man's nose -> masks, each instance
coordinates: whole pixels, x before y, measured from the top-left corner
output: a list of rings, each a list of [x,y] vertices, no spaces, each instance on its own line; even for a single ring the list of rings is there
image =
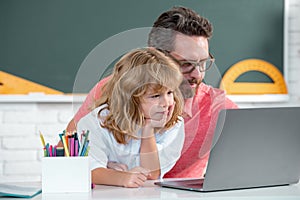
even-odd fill
[[[194,78],[199,79],[202,77],[202,72],[200,72],[200,67],[198,64],[190,74],[190,76]]]

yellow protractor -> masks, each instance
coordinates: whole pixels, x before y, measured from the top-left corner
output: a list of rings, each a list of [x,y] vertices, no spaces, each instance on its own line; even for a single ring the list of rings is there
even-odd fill
[[[50,88],[34,82],[25,79],[8,73],[1,71],[0,72],[0,94],[28,94],[32,92],[42,92],[46,94],[63,94],[63,92]]]
[[[235,64],[231,67],[229,69],[224,75],[221,82],[220,87],[221,89],[225,90],[227,94],[287,94],[288,92],[285,81],[280,71],[272,64],[263,60],[257,59],[248,59],[239,62]],[[258,71],[266,75],[271,79],[272,79],[273,83],[267,83],[245,82],[235,82],[239,76],[250,71]]]

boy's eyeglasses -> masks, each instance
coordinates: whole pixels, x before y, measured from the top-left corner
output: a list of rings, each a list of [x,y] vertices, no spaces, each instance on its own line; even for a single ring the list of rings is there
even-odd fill
[[[169,53],[167,55],[173,59],[176,62],[180,65],[180,69],[183,75],[184,74],[189,74],[195,70],[197,66],[198,68],[199,66],[199,71],[202,72],[204,72],[208,70],[212,66],[215,61],[215,59],[211,53],[209,53],[209,58],[203,59],[198,62],[186,60],[178,60],[173,56]]]

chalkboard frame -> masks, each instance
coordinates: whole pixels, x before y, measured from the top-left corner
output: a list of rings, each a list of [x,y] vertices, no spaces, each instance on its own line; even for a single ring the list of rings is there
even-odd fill
[[[132,7],[130,15],[124,17],[129,23],[116,27],[108,25],[114,20],[106,20],[108,23],[98,24],[104,29],[112,29],[108,32],[103,31],[103,38],[92,37],[94,34],[86,30],[81,37],[74,37],[77,39],[75,47],[69,48],[66,40],[73,35],[72,30],[76,30],[69,23],[69,33],[59,29],[58,22],[62,20],[65,27],[73,16],[69,13],[64,13],[67,9],[77,11],[78,23],[84,24],[84,20],[80,21],[80,17],[84,17],[84,13],[78,12],[82,9],[91,8],[87,5],[95,3],[100,1],[91,0],[84,4],[80,4],[81,1],[61,1],[57,0],[42,2],[35,0],[20,1],[14,0],[4,0],[0,2],[1,15],[0,27],[3,27],[0,39],[2,44],[0,48],[0,70],[28,79],[67,93],[86,93],[99,80],[91,79],[82,75],[82,79],[86,80],[87,84],[81,88],[75,86],[76,80],[80,67],[92,53],[98,45],[102,44],[109,39],[121,33],[122,34],[129,30],[138,29],[142,27],[150,27],[159,14],[173,6],[177,5],[181,5],[190,7],[209,19],[214,25],[214,36],[210,42],[212,51],[217,59],[216,64],[220,67],[221,53],[218,52],[216,45],[223,38],[218,36],[221,32],[211,13],[205,10],[191,6],[196,0],[182,1],[173,1],[163,4],[162,1],[150,1],[158,8],[153,11],[153,17],[146,17],[142,23],[130,23],[138,16],[142,16],[147,10],[147,8],[140,9],[137,5],[141,7],[148,1],[129,0],[123,9],[125,13]],[[280,69],[288,83],[287,62],[288,49],[287,26],[288,0],[276,0],[282,3],[283,8],[282,53],[282,66]],[[39,31],[48,32],[54,36],[63,35],[63,39],[58,38],[59,47],[50,37],[39,35]],[[118,11],[112,4],[106,2],[102,2],[106,11],[114,13]],[[64,52],[80,49],[79,45],[84,45],[84,50],[74,55],[70,52],[66,55]],[[44,26],[37,26],[36,21],[39,17],[45,22]],[[201,4],[208,3],[208,0],[198,1],[200,8]],[[105,71],[106,66],[102,66],[99,62],[99,67],[101,71]],[[217,86],[219,82],[215,82],[211,79],[210,84]],[[257,2],[266,2],[275,0],[257,0]],[[48,54],[55,55],[48,60],[47,59]],[[60,73],[63,68],[69,69],[66,72]],[[102,17],[107,18],[111,16],[103,14]],[[226,0],[225,2],[232,2],[235,0]],[[94,19],[90,20],[94,23],[98,21]],[[216,4],[210,8],[217,8]],[[35,52],[31,55],[26,52]],[[46,14],[44,16],[38,15],[42,13]],[[60,20],[59,15],[64,16]],[[17,25],[22,26],[19,30]],[[144,46],[140,43],[138,47]],[[124,20],[120,17],[116,19]],[[30,31],[34,28],[35,32]],[[238,10],[235,6],[233,9]],[[57,27],[56,31],[53,27]],[[82,5],[82,8],[77,5]],[[222,70],[221,74],[225,73]],[[225,14],[230,12],[224,12]]]

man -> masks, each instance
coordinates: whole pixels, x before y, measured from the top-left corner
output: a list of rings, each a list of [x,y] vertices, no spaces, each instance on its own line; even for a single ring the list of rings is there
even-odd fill
[[[185,140],[181,156],[174,167],[164,176],[164,178],[175,177],[201,177],[204,175],[209,154],[213,135],[219,111],[225,108],[238,108],[235,104],[226,97],[224,91],[214,88],[203,83],[206,70],[213,66],[214,58],[209,52],[209,40],[212,35],[212,26],[208,20],[200,16],[192,10],[184,7],[175,7],[163,13],[162,13],[154,23],[153,27],[149,35],[148,44],[150,47],[154,47],[162,51],[178,63],[186,81],[182,82],[181,90],[185,99],[184,112],[183,116],[185,124]],[[101,95],[100,87],[107,81],[108,78],[102,80],[92,89],[81,107],[69,124],[67,128],[68,131],[75,130],[78,120],[89,112],[94,100],[99,98]],[[122,168],[127,166],[118,165]]]

